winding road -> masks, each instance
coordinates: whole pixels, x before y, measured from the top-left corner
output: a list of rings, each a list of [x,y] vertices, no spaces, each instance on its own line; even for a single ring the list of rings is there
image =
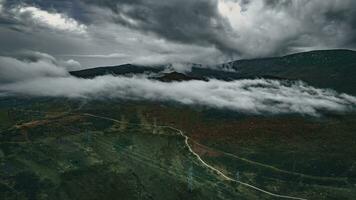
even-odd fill
[[[201,156],[194,151],[189,143],[190,138],[186,135],[185,135],[183,131],[174,127],[165,125],[156,125],[156,127],[163,128],[167,128],[176,131],[180,136],[184,138],[185,144],[188,149],[190,153],[194,155],[202,165],[214,172],[225,180],[233,182],[238,183],[244,186],[260,192],[277,198],[289,199],[298,200],[308,200],[304,198],[285,195],[278,194],[270,192],[258,187],[252,185],[232,178],[222,172],[218,169],[207,163],[201,158]],[[88,113],[76,113],[85,116],[92,117],[107,120],[117,123],[124,124],[131,124],[139,126],[144,126],[143,124],[137,123],[133,123],[125,122],[115,119],[111,118]],[[24,111],[31,112],[50,113],[54,113],[58,114],[59,112],[44,112],[28,110],[22,110]],[[200,144],[195,141],[194,142],[202,146],[205,146]],[[72,112],[67,112],[64,114],[68,114]]]
[[[189,136],[185,135],[183,131],[174,127],[163,125],[159,126],[158,124],[156,127],[163,128],[167,128],[176,131],[179,135],[183,137],[185,141],[185,144],[189,151],[198,159],[201,164],[214,172],[226,180],[229,181],[238,183],[244,186],[263,193],[277,198],[289,199],[298,200],[308,200],[304,198],[303,198],[285,195],[282,195],[270,192],[260,188],[252,185],[232,178],[226,175],[218,169],[217,169],[204,161],[200,156],[199,154],[198,154],[194,151],[189,143]],[[83,115],[112,121],[117,123],[126,124],[133,124],[131,123],[125,122],[115,119],[107,117],[95,115],[94,114],[84,113]],[[135,123],[135,125],[143,126],[144,125],[140,124]]]

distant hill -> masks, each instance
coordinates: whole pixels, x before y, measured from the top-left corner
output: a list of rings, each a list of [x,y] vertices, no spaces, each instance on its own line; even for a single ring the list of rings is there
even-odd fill
[[[203,68],[198,65],[194,66],[191,71],[186,73],[186,76],[204,80],[208,78],[212,78],[230,81],[231,80],[258,78],[297,80],[302,80],[314,86],[324,88],[331,88],[341,92],[345,92],[351,94],[356,95],[356,52],[349,50],[321,50],[294,54],[281,57],[263,58],[257,59],[239,60],[215,66],[211,68]],[[110,67],[103,67],[72,72],[71,75],[84,78],[91,78],[97,76],[106,74],[123,75],[132,73],[135,74],[147,72],[158,73],[163,71],[165,67],[153,67],[130,65],[125,65]],[[178,75],[174,73],[172,76]],[[165,81],[164,77],[161,81]]]
[[[305,81],[314,86],[325,88],[332,88],[344,92],[356,94],[356,52],[348,50],[328,50],[326,51],[315,51],[295,54],[277,58],[246,60],[237,61],[233,63],[233,68],[240,74],[244,76],[274,76],[289,79],[296,79]]]
[[[162,81],[163,82],[168,82],[179,81],[177,82],[183,81],[198,80],[207,81],[207,79],[201,77],[197,77],[191,76],[181,73],[176,72],[173,72],[169,73],[165,73],[161,76],[155,79]]]
[[[129,64],[125,64],[125,65],[114,66],[104,67],[100,67],[82,70],[76,71],[72,71],[69,73],[73,76],[81,78],[93,78],[97,76],[110,75],[108,74],[117,75],[137,74],[150,73],[157,73],[163,70],[163,68],[157,67],[148,67]]]

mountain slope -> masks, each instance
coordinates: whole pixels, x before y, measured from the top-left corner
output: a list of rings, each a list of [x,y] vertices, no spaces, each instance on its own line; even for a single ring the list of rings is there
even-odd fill
[[[73,76],[81,78],[93,78],[97,76],[107,75],[109,74],[118,75],[137,74],[141,74],[146,72],[157,73],[163,70],[162,68],[158,68],[141,66],[129,64],[125,64],[125,65],[114,66],[106,67],[100,67],[82,70],[76,71],[72,71],[69,73]]]
[[[322,88],[330,88],[338,91],[356,95],[356,52],[349,50],[327,50],[323,51],[316,51],[300,53],[280,57],[245,60],[240,60],[220,65],[217,68],[224,69],[229,68],[229,71],[224,72],[211,69],[203,69],[193,68],[190,75],[216,78],[226,80],[232,80],[250,78],[269,78],[276,79],[301,80],[311,85]],[[236,72],[230,72],[232,70]]]
[[[242,60],[233,62],[233,68],[242,76],[248,77],[249,76],[272,76],[296,80],[294,79],[302,80],[314,86],[325,88],[332,88],[342,92],[356,94],[356,52],[348,50],[329,50],[325,51],[315,51],[295,54],[282,57],[250,60]]]
[[[157,78],[156,79],[163,82],[184,81],[197,80],[206,81],[208,80],[201,77],[197,77],[191,76],[181,73],[176,72],[172,72],[170,73],[165,73],[161,76]]]
[[[311,85],[322,88],[330,88],[338,91],[356,95],[356,52],[349,50],[323,50],[321,51],[314,51],[294,54],[281,57],[243,60],[239,60],[207,68],[199,67],[199,65],[194,65],[191,71],[186,73],[186,75],[198,79],[204,80],[208,78],[212,78],[230,81],[233,80],[258,78],[300,80],[304,81]],[[162,66],[158,67],[140,66],[127,64],[125,65],[110,67],[102,67],[78,71],[70,72],[73,76],[84,78],[93,78],[93,77],[107,74],[122,75],[130,74],[155,73],[163,72],[165,68]],[[164,74],[162,80],[165,80]]]

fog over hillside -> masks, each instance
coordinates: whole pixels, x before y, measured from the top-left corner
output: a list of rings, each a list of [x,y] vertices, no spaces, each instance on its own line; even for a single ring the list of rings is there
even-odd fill
[[[71,76],[58,61],[51,59],[40,58],[34,61],[29,61],[6,57],[0,57],[1,80],[5,81],[0,87],[1,96],[12,95],[27,95],[39,97],[60,97],[92,99],[110,99],[114,98],[134,100],[171,101],[189,105],[196,104],[216,108],[222,108],[246,113],[261,114],[296,113],[318,116],[320,111],[346,112],[354,110],[356,105],[356,98],[346,94],[340,94],[332,90],[315,88],[300,81],[293,82],[264,79],[225,81],[211,79],[207,81],[194,80],[190,81],[166,83],[150,79],[145,75],[127,77],[123,76],[114,76],[110,75],[100,76],[90,79],[82,79]]]

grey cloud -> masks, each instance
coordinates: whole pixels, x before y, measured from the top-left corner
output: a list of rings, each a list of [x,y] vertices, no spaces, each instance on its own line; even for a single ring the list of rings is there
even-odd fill
[[[335,0],[300,0],[296,1],[276,0],[170,0],[163,1],[151,0],[75,0],[71,1],[35,0],[7,1],[1,0],[3,8],[0,14],[0,55],[6,55],[23,50],[28,50],[45,52],[59,58],[78,60],[83,66],[88,67],[129,63],[150,64],[158,64],[194,62],[205,64],[220,63],[240,58],[261,57],[279,55],[293,52],[317,49],[344,48],[354,49],[356,45],[356,17],[355,13],[356,1],[350,0],[339,1]],[[62,15],[62,19],[73,19],[67,26],[63,25],[61,29],[56,29],[49,23],[42,22],[37,24],[32,11],[28,9],[19,14],[14,11],[20,6],[34,7],[46,13]],[[85,36],[76,34],[65,30],[85,30]]]
[[[185,43],[192,43],[205,46],[214,46],[232,58],[237,56],[250,57],[258,57],[284,54],[302,50],[336,48],[354,48],[355,32],[354,26],[356,2],[351,0],[338,1],[334,0],[315,0],[311,1],[305,0],[296,1],[280,0],[263,0],[259,1],[237,0],[203,0],[193,1],[187,0],[181,1],[177,0],[159,1],[150,0],[146,1],[129,1],[121,0],[117,1],[109,0],[105,1],[87,0],[87,2],[114,10],[116,23],[141,31],[154,33],[169,40]],[[228,8],[223,11],[219,10],[222,5]],[[235,16],[241,12],[240,18]]]
[[[27,28],[46,28],[50,30],[53,30],[61,32],[67,32],[75,34],[86,34],[86,25],[80,23],[74,19],[62,13],[52,12],[45,10],[43,10],[37,7],[23,4],[20,4],[8,10],[8,13],[12,19],[18,20],[22,24]]]
[[[86,16],[86,15],[88,11],[85,6],[82,2],[81,0],[59,0],[61,1],[55,0],[7,0],[2,0],[3,2],[3,7],[5,7],[7,11],[21,4],[24,5],[31,5],[39,8],[43,10],[48,10],[52,12],[58,12],[63,13],[80,21],[84,22],[88,22],[88,16]]]
[[[31,80],[42,77],[64,77],[69,75],[67,70],[79,69],[81,68],[80,64],[76,61],[72,60],[64,61],[66,60],[58,60],[48,54],[37,52],[26,51],[19,54],[14,57],[10,57],[0,56],[0,84],[12,82]]]
[[[31,4],[25,4],[20,1],[7,1],[3,6],[4,12],[0,13],[0,40],[1,46],[0,51],[0,55],[5,55],[25,50],[32,50],[55,54],[64,50],[67,52],[75,51],[84,48],[78,45],[80,44],[85,47],[86,42],[82,42],[88,38],[83,35],[87,27],[64,13],[53,10],[49,11],[49,10],[42,9]]]
[[[34,78],[38,77],[49,76],[64,76],[68,73],[67,72],[64,68],[60,68],[51,63],[45,61],[41,61],[29,63],[26,63],[16,59],[8,57],[0,57],[0,81],[3,82],[8,82],[25,80]]]
[[[215,63],[217,60],[222,61],[227,61],[220,51],[213,47],[204,47],[194,44],[179,44],[166,39],[125,27],[121,25],[114,24],[109,20],[107,15],[111,16],[110,11],[94,7],[87,6],[85,9],[90,11],[93,20],[87,25],[87,36],[76,35],[66,32],[59,32],[44,28],[37,29],[31,26],[35,23],[18,24],[19,21],[0,26],[0,42],[2,45],[0,49],[0,55],[17,54],[19,51],[28,50],[45,52],[54,56],[58,59],[71,59],[79,61],[85,68],[92,67],[110,65],[116,65],[128,63],[155,64],[165,64],[171,62],[192,62]],[[13,20],[9,14],[7,20]],[[37,6],[30,4],[25,4],[29,6]],[[15,3],[11,8],[16,7]],[[39,7],[40,9],[45,10],[45,8]],[[53,11],[54,14],[60,11]],[[125,55],[119,57],[116,55]]]
[[[243,80],[228,82],[215,80],[203,81],[196,81],[164,83],[158,81],[150,80],[144,77],[124,77],[104,76],[91,79],[81,79],[68,76],[64,77],[41,77],[24,81],[17,82],[0,85],[0,92],[1,96],[8,95],[26,95],[94,99],[99,99],[116,98],[132,100],[167,101],[173,101],[188,105],[201,105],[216,108],[233,110],[238,112],[258,114],[275,114],[298,113],[305,115],[318,116],[322,111],[337,112],[346,112],[355,110],[356,102],[356,98],[345,94],[339,94],[331,90],[319,89],[306,85],[300,82],[290,83],[271,80],[258,79],[254,80]]]
[[[279,55],[291,52],[319,49],[342,48],[355,48],[355,46],[350,44],[354,39],[356,33],[351,21],[355,19],[355,12],[356,2],[351,0],[338,1],[334,0],[315,0],[311,1],[305,0],[292,1],[282,0],[264,0],[262,1],[250,1],[244,4],[244,9],[239,17],[229,18],[229,13],[225,14],[235,29],[241,40],[236,40],[238,48],[248,57],[255,57]],[[226,0],[219,0],[224,3],[230,6],[232,1]],[[337,16],[344,16],[341,20]]]
[[[66,60],[61,59],[57,59],[51,55],[44,53],[35,51],[31,51],[25,50],[27,51],[21,51],[13,56],[17,59],[22,60],[26,62],[38,62],[43,61],[55,65],[53,66],[58,66],[63,68],[67,70],[67,71],[78,70],[82,69],[82,68],[81,64],[77,61],[72,59]]]
[[[116,14],[114,17],[115,22],[144,32],[152,32],[169,40],[186,43],[194,43],[200,45],[207,46],[212,45],[226,52],[231,52],[232,50],[224,38],[229,34],[230,30],[228,25],[224,19],[219,14],[217,8],[217,1],[213,0],[197,0],[193,1],[189,0],[175,0],[159,1],[152,0],[140,1],[142,0],[130,1],[123,0],[115,1],[104,1],[87,0],[87,2],[101,6],[105,6],[113,10]]]
[[[48,54],[40,52],[32,51],[24,50],[26,51],[21,51],[16,54],[17,55],[12,55],[17,59],[29,62],[38,62],[42,60],[50,63],[54,64],[57,62],[55,58],[52,56]]]
[[[64,67],[67,71],[73,71],[83,69],[82,65],[78,61],[71,59],[67,60],[60,60],[58,63],[59,65]]]
[[[291,6],[293,3],[293,1],[287,0],[264,0],[265,4],[268,6],[270,6],[274,8],[281,7]]]

